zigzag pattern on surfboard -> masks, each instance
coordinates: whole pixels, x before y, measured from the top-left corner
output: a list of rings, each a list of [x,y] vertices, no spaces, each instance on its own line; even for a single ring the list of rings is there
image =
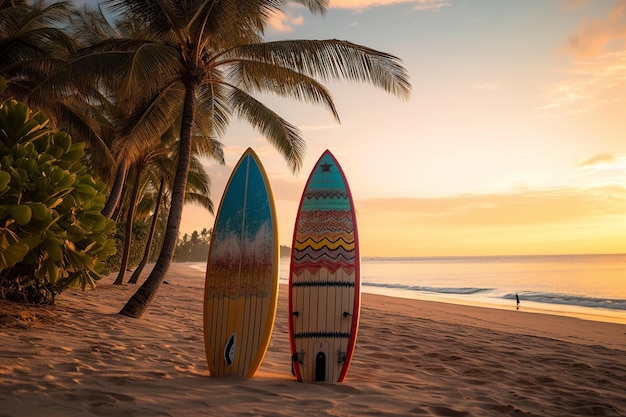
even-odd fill
[[[325,338],[349,338],[350,334],[345,332],[301,332],[293,334],[296,339],[303,338],[312,338],[316,339]]]
[[[293,261],[293,270],[299,276],[305,269],[316,274],[322,267],[332,273],[342,270],[351,275],[355,269],[355,251],[354,226],[351,210],[313,210],[301,212],[294,244]]]
[[[294,261],[295,263],[311,261],[320,262],[326,260],[332,262],[349,262],[353,263],[355,258],[355,251],[348,251],[342,248],[340,248],[333,250],[326,248],[316,250],[311,248],[306,248],[302,250],[294,251]]]
[[[354,252],[347,253],[343,250],[331,251],[314,251],[310,250],[303,253],[294,254],[294,258],[292,264],[292,272],[298,275],[305,271],[316,273],[321,269],[326,269],[329,273],[333,274],[339,270],[342,270],[350,276],[355,270],[355,256]]]
[[[308,199],[313,199],[317,200],[322,199],[348,199],[348,193],[344,190],[335,190],[337,189],[329,190],[323,190],[317,189],[315,190],[310,190],[305,193],[305,197]]]
[[[316,239],[315,237],[309,237],[303,240],[298,240],[296,236],[295,250],[299,252],[306,250],[309,248],[313,250],[320,250],[324,249],[335,250],[338,248],[342,248],[347,251],[353,251],[355,247],[354,239],[346,240],[345,235],[341,234],[338,234],[333,238],[325,236],[320,239]]]
[[[354,288],[355,286],[354,282],[338,281],[297,281],[292,284],[292,288],[309,287],[329,287],[350,288]]]

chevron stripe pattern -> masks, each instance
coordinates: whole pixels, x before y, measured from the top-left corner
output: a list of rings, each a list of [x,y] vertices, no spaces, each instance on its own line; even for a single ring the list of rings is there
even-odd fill
[[[292,271],[299,276],[305,269],[313,274],[318,272],[320,268],[326,268],[331,274],[343,269],[348,274],[354,273],[355,263],[355,244],[354,223],[346,191],[316,190],[305,194],[295,236]]]

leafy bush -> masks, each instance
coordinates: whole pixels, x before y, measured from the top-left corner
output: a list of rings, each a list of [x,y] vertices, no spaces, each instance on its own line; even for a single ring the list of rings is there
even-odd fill
[[[115,224],[100,214],[105,202],[106,185],[95,181],[82,161],[85,146],[81,143],[72,143],[70,136],[62,132],[55,132],[47,127],[48,121],[43,115],[14,100],[8,100],[0,105],[0,297],[18,301],[52,304],[56,295],[67,287],[94,287],[107,256],[115,251],[114,241],[108,237]]]

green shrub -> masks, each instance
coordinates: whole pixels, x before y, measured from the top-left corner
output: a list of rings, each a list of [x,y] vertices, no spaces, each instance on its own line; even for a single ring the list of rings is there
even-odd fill
[[[100,214],[105,202],[106,185],[94,180],[83,161],[84,147],[83,143],[72,143],[70,136],[62,132],[55,132],[47,127],[48,121],[43,115],[14,100],[8,100],[0,105],[0,297],[17,301],[52,304],[56,295],[67,287],[94,287],[104,265],[105,258],[115,251],[114,242],[108,235],[114,229],[114,223]]]

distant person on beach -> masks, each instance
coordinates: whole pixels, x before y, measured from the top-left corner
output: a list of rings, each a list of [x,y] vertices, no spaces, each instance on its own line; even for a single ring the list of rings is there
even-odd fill
[[[520,300],[518,294],[515,295],[516,299],[516,309],[519,310]]]

